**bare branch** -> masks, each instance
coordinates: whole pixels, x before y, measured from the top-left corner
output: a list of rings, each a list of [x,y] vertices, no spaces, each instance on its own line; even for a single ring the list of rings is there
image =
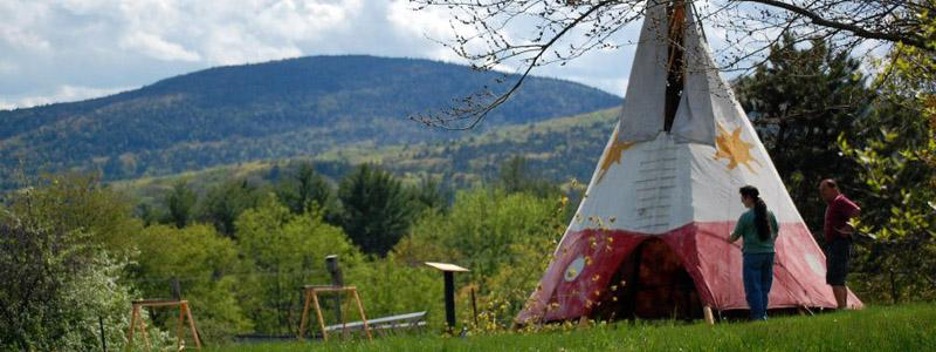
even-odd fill
[[[614,48],[618,46],[611,38],[625,26],[641,18],[649,0],[411,0],[419,9],[442,8],[452,13],[453,41],[439,41],[461,57],[470,61],[473,68],[484,71],[499,69],[509,64],[519,64],[518,79],[501,92],[486,89],[458,101],[459,105],[436,115],[417,116],[412,118],[426,124],[451,129],[469,129],[475,127],[493,110],[506,102],[515,94],[535,68],[546,65],[564,64],[598,48]],[[936,14],[936,2],[929,0],[714,0],[707,2],[696,1],[698,16],[706,25],[720,29],[718,39],[726,44],[718,55],[721,68],[728,70],[744,70],[763,60],[772,45],[776,44],[782,33],[792,33],[797,41],[809,41],[823,37],[840,48],[859,48],[872,51],[866,43],[899,43],[929,52],[936,52],[934,34],[922,31],[921,16]]]
[[[870,30],[857,24],[889,17],[894,14],[896,8],[890,7],[884,7],[880,13],[866,15],[863,21],[857,19],[854,24],[840,21],[830,20],[817,13],[805,7],[800,7],[793,4],[775,0],[735,0],[738,1],[758,3],[783,9],[796,14],[806,17],[815,25],[822,27],[848,31],[861,38],[898,42],[903,44],[926,49],[927,45],[923,37],[916,33],[908,32],[886,32]]]

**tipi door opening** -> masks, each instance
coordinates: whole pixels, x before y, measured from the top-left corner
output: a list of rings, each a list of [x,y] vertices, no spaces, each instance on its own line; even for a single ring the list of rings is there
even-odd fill
[[[664,241],[656,238],[647,238],[623,259],[611,280],[598,306],[593,312],[591,319],[610,321],[626,319],[677,319],[686,320],[701,319],[703,315],[702,305],[694,282],[677,255]]]

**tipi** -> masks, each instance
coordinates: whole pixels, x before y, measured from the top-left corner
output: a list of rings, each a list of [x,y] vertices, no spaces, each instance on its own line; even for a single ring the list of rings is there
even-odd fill
[[[545,274],[516,320],[520,324],[588,318],[595,319],[685,317],[701,317],[706,309],[719,313],[747,311],[742,281],[742,257],[738,243],[729,244],[726,240],[743,210],[737,190],[746,183],[758,187],[764,200],[780,221],[772,291],[769,295],[769,309],[834,308],[836,304],[830,287],[825,284],[825,257],[800,216],[759,138],[725,81],[721,79],[695,21],[691,3],[683,1],[649,0],[621,115],[575,215],[563,237]],[[857,308],[863,304],[850,292],[849,303]]]

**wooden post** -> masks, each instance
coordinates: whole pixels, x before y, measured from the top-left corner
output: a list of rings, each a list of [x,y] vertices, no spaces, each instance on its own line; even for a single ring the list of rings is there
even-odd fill
[[[314,289],[311,292],[314,306],[316,314],[323,336],[323,340],[327,342],[328,338],[327,331],[326,331],[323,317],[318,299],[317,294]]]
[[[186,313],[186,315],[189,321],[189,326],[194,340],[196,345],[196,348],[200,350],[201,348],[200,340],[191,311],[187,301],[182,301],[182,306]],[[180,337],[181,339],[181,334]]]
[[[183,339],[182,338],[182,334],[186,310],[186,305],[181,305],[179,310],[179,314],[177,326],[176,330],[177,340],[177,344],[176,351],[181,351],[184,347]]]
[[[136,326],[136,322],[139,316],[139,309],[137,305],[133,303],[132,308],[130,327],[127,337],[127,350],[132,343],[134,332]]]
[[[475,289],[472,287],[470,292],[471,292],[472,309],[473,315],[473,319],[476,326],[480,325],[479,324],[478,319],[478,315],[476,301]]]
[[[370,329],[368,325],[368,322],[365,315],[364,309],[358,294],[358,293],[355,287],[351,291],[355,300],[356,300],[359,311],[364,327],[367,336],[369,340],[372,340],[372,337]]]
[[[303,335],[306,328],[307,323],[308,319],[308,314],[312,298],[312,296],[308,290],[309,289],[304,289],[304,304],[302,316],[299,330],[297,338],[302,341]]]
[[[715,322],[712,307],[707,305],[703,307],[704,318],[706,322],[710,325],[714,325]]]

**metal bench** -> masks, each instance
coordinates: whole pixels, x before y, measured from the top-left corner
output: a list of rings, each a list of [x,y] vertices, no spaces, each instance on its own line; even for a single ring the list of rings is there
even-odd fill
[[[426,326],[426,311],[422,311],[372,319],[368,319],[366,322],[369,329],[379,331],[405,329],[416,329]],[[347,332],[361,331],[364,327],[364,321],[356,321],[343,324],[330,325],[325,327],[325,331],[332,332],[336,331]]]

